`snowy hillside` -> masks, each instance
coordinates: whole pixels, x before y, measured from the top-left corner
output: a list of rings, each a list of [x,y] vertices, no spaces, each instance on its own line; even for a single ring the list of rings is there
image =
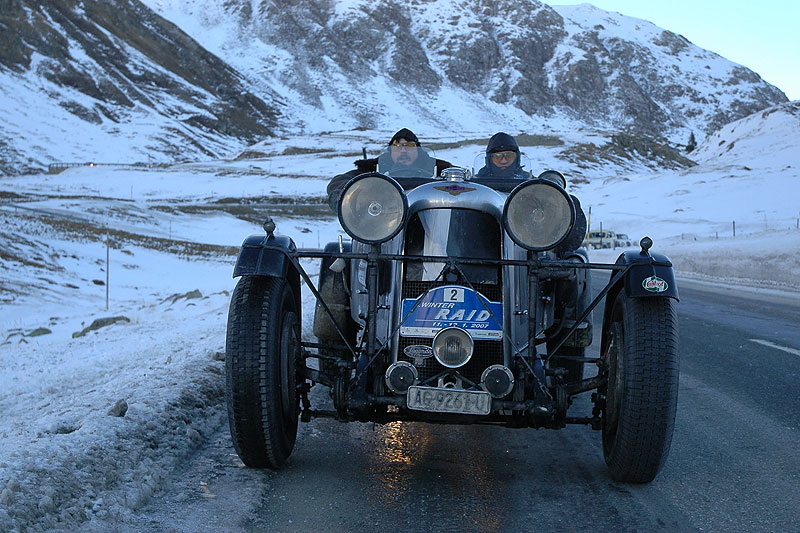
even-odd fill
[[[255,96],[239,74],[228,65],[198,45],[189,36],[136,1],[68,3],[22,0],[5,3],[0,11],[0,80],[0,175],[41,169],[53,162],[78,162],[153,163],[204,159],[221,156],[272,133],[280,107],[274,94],[264,88]]]
[[[365,1],[341,0],[328,3],[297,3],[290,12],[273,2],[198,0],[190,2],[144,0],[150,7],[179,26],[254,82],[266,83],[283,96],[292,115],[305,130],[395,127],[398,121],[414,126],[448,127],[470,132],[495,129],[498,123],[506,129],[534,132],[547,124],[560,131],[587,124],[606,129],[632,128],[655,135],[664,134],[684,143],[692,129],[701,137],[730,121],[786,99],[781,93],[763,82],[758,75],[647,21],[601,10],[590,5],[550,7],[535,0],[428,0],[412,4],[390,1],[378,5]]]
[[[678,269],[712,279],[741,277],[763,286],[798,287],[800,256],[800,152],[797,141],[800,136],[800,102],[792,102],[773,107],[735,122],[711,136],[691,155],[700,164],[689,169],[652,173],[632,173],[580,186],[584,205],[593,207],[592,228],[623,229],[633,237],[646,233],[662,237],[661,244],[667,248]]]
[[[275,1],[168,0],[86,1],[78,8],[70,3],[12,2],[0,15],[0,111],[0,175],[34,171],[55,162],[168,163],[224,158],[275,134],[298,136],[334,131],[392,129],[401,124],[415,129],[441,131],[454,137],[480,137],[498,129],[531,134],[555,134],[587,128],[666,140],[674,146],[685,144],[692,131],[700,139],[727,123],[786,100],[785,95],[754,73],[650,23],[582,5],[552,8],[535,0],[427,0],[412,4],[394,0],[378,3],[351,0],[294,2],[290,9]]]
[[[707,138],[691,156],[699,162],[717,163],[732,162],[742,163],[753,168],[763,168],[767,166],[780,166],[783,162],[788,166],[797,164],[800,141],[800,100],[767,108],[760,112],[728,124]]]

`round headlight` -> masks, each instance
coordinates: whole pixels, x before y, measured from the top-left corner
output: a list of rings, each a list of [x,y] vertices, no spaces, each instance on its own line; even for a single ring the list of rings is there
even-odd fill
[[[339,219],[343,228],[353,239],[367,243],[382,243],[394,237],[400,230],[405,220],[407,211],[407,200],[400,185],[390,178],[379,174],[369,174],[355,178],[347,184],[341,195],[338,208]]]
[[[509,195],[505,204],[503,218],[506,230],[511,238],[519,245],[529,250],[540,251],[554,248],[568,236],[575,221],[575,206],[565,190],[551,181],[538,179],[525,182],[514,189]]]
[[[474,342],[470,335],[462,329],[453,327],[440,330],[434,338],[432,345],[434,356],[439,363],[448,368],[457,368],[463,366],[468,362],[472,355],[474,347]]]

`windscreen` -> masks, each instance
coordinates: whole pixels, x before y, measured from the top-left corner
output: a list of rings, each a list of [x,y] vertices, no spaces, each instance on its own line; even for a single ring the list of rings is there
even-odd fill
[[[378,158],[378,172],[394,178],[436,178],[436,160],[433,151],[425,147],[413,146],[389,146]]]

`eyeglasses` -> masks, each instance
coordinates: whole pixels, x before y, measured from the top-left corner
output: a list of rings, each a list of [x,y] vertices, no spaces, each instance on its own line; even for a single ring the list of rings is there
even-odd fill
[[[516,159],[516,152],[512,151],[503,151],[499,152],[495,152],[490,155],[493,161],[497,162],[501,161],[505,159],[512,162]]]
[[[391,149],[396,152],[400,152],[404,149],[407,151],[412,151],[412,150],[417,148],[417,145],[414,143],[398,143],[391,145]]]

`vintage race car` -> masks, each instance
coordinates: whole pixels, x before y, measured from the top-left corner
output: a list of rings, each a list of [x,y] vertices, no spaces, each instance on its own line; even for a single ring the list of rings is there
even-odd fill
[[[642,238],[639,250],[624,251],[614,264],[591,263],[581,245],[587,224],[577,198],[567,193],[565,177],[554,171],[514,178],[473,177],[471,169],[453,167],[435,176],[432,156],[420,148],[422,164],[419,169],[379,164],[378,171],[355,176],[344,188],[338,202],[338,219],[350,240],[341,239],[320,250],[297,249],[290,237],[278,235],[270,218],[264,225],[266,233],[245,239],[233,275],[239,279],[231,300],[226,341],[226,397],[232,440],[241,460],[250,467],[280,469],[293,450],[299,422],[327,416],[345,422],[415,421],[450,424],[495,424],[518,428],[560,428],[581,423],[601,432],[603,453],[612,479],[635,483],[650,482],[662,468],[670,447],[677,403],[678,369],[676,304],[678,297],[672,266],[667,256],[651,252],[652,239]],[[316,298],[313,342],[303,340],[301,289],[305,283]],[[592,312],[604,301],[598,356],[586,356],[593,337]],[[330,387],[332,400],[325,409],[310,404],[309,393],[312,386]],[[595,296],[591,290],[591,270],[610,272],[610,280]],[[591,411],[570,415],[575,396],[591,392]],[[317,285],[300,261],[309,257],[322,259]]]

